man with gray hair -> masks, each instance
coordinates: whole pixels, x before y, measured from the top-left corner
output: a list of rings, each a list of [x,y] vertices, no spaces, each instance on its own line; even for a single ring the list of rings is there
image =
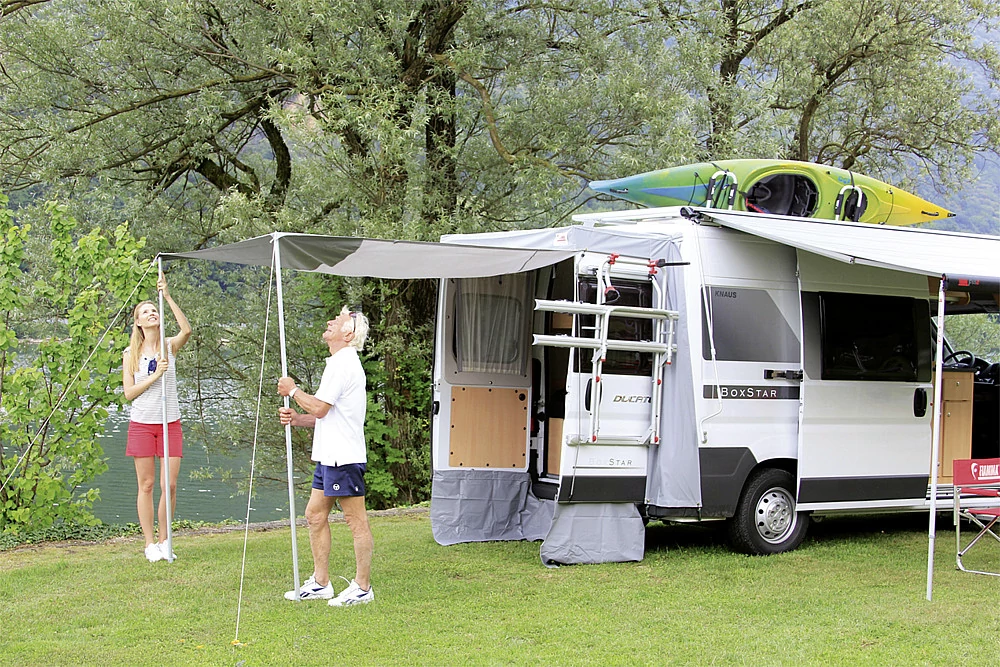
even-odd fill
[[[289,397],[304,413],[285,407],[279,408],[279,418],[282,425],[314,428],[312,458],[316,463],[311,494],[305,511],[315,571],[299,589],[286,592],[285,597],[290,600],[328,599],[331,606],[346,606],[370,602],[375,598],[370,579],[373,540],[366,513],[364,475],[366,468],[366,448],[364,432],[367,399],[365,374],[359,356],[368,334],[368,320],[362,313],[349,311],[345,306],[336,319],[329,320],[322,336],[330,351],[317,393],[311,396],[298,388],[291,377],[281,377],[276,388],[280,395]],[[329,515],[338,501],[353,537],[357,573],[348,587],[335,597],[329,574],[331,543]]]

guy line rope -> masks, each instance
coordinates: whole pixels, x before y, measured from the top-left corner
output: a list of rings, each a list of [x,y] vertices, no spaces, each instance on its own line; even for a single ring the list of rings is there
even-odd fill
[[[272,260],[268,284],[269,288],[266,304],[259,379],[250,467],[247,511],[245,523],[244,537],[237,608],[235,632],[232,645],[240,645],[239,638],[239,631],[242,597],[244,584],[247,548],[249,531],[255,464],[260,418],[260,410],[264,377],[272,288],[274,283],[274,264]]]

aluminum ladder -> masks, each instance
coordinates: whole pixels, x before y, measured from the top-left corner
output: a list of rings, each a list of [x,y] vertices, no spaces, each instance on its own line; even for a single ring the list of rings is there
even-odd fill
[[[646,445],[660,443],[660,410],[664,367],[671,364],[678,347],[674,341],[679,312],[666,309],[666,294],[656,277],[657,269],[672,264],[663,260],[651,260],[644,262],[622,258],[612,253],[597,271],[597,303],[589,303],[535,299],[535,311],[595,316],[595,337],[534,334],[533,345],[593,350],[591,380],[592,394],[588,435],[569,440],[569,444]],[[600,436],[601,384],[603,366],[609,350],[653,353],[653,362],[651,376],[651,410],[649,426],[645,434],[634,437],[612,436]],[[611,282],[611,269],[617,264],[630,264],[648,269],[655,307],[618,306],[606,303],[606,295],[615,290]],[[608,340],[610,319],[616,316],[625,316],[652,320],[653,332],[651,341]],[[574,331],[578,331],[576,317],[574,317]]]

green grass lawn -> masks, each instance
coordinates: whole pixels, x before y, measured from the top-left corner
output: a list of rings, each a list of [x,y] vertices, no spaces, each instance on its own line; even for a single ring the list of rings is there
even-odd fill
[[[954,534],[943,519],[938,534],[934,602],[925,601],[926,518],[828,519],[815,525],[805,544],[795,552],[771,557],[749,557],[728,552],[716,527],[650,525],[644,562],[551,568],[541,566],[537,543],[487,543],[442,547],[433,542],[427,514],[374,517],[376,602],[359,608],[332,609],[323,602],[286,602],[281,594],[292,586],[289,529],[250,532],[238,640],[235,646],[243,532],[176,535],[177,562],[147,563],[140,542],[129,537],[98,545],[47,545],[0,552],[0,665],[409,665],[530,664],[549,665],[717,664],[722,665],[994,665],[1000,663],[1000,579],[960,573],[954,569]],[[347,527],[335,524],[332,570],[350,578],[354,566]],[[298,530],[301,579],[312,572],[307,532]],[[1000,567],[1000,545],[992,543],[984,556]]]

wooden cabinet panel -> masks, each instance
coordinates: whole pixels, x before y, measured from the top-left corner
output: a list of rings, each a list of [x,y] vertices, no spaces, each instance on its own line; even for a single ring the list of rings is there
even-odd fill
[[[944,401],[971,401],[973,397],[974,381],[972,372],[948,372],[944,373],[944,380],[942,386],[942,395]]]
[[[451,425],[449,466],[462,467],[525,468],[528,436],[528,402],[526,389],[463,387],[452,387]]]
[[[971,457],[972,417],[972,401],[945,401],[944,406],[944,413],[942,417],[941,464],[939,482],[952,484],[952,462],[956,459],[965,459]]]
[[[560,472],[561,451],[562,445],[563,419],[551,418],[547,422],[548,435],[547,440],[546,467],[545,471],[549,474],[558,476]]]
[[[953,480],[952,474],[953,460],[970,458],[971,454],[974,376],[972,371],[945,372],[942,384],[942,398],[943,410],[941,422],[941,438],[940,442],[938,483],[951,484]]]

